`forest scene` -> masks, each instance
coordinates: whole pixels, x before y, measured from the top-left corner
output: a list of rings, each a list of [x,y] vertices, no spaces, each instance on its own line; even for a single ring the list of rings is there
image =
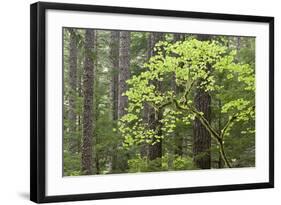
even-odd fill
[[[70,176],[167,171],[230,168],[255,167],[255,37],[200,34],[153,32],[70,28],[66,27],[62,29],[63,35],[63,167],[63,176]]]

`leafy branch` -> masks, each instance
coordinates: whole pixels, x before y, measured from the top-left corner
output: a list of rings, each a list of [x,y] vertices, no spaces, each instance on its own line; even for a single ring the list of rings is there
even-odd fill
[[[220,135],[212,126],[209,122],[200,111],[199,111],[193,106],[188,104],[188,94],[189,94],[191,89],[194,84],[195,81],[193,81],[188,89],[187,88],[184,94],[185,100],[185,106],[180,105],[180,104],[175,98],[173,101],[177,109],[185,111],[190,111],[199,119],[202,124],[210,134],[213,139],[218,143],[220,149],[220,153],[222,158],[227,166],[227,167],[231,168],[231,165],[229,161],[226,156],[224,146],[223,140],[223,136],[222,134]],[[232,121],[231,119],[226,125],[225,129],[227,129],[227,128]],[[230,118],[232,119],[235,120],[235,117]]]

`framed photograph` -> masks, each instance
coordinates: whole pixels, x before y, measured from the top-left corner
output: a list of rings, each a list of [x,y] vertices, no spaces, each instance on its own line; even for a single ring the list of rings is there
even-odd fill
[[[274,188],[274,18],[272,17],[133,8],[40,2],[31,5],[31,128],[31,164],[30,199],[36,203],[176,194],[266,188]]]

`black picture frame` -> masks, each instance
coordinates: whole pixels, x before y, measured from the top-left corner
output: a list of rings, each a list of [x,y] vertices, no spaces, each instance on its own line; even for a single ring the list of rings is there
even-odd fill
[[[208,192],[252,189],[269,188],[274,188],[274,18],[261,16],[237,15],[210,13],[164,10],[136,8],[117,7],[90,5],[75,4],[55,3],[39,2],[31,5],[30,10],[30,200],[39,203],[84,200],[91,200],[115,198],[148,196]],[[214,186],[193,187],[185,188],[178,188],[130,191],[99,193],[80,194],[52,196],[46,196],[46,170],[45,159],[46,155],[45,151],[46,131],[45,123],[46,111],[46,85],[45,76],[46,70],[45,66],[46,58],[45,60],[46,16],[46,9],[58,10],[96,12],[113,13],[160,16],[202,19],[227,20],[232,21],[260,22],[267,23],[269,27],[269,111],[269,181],[261,183],[237,184]]]

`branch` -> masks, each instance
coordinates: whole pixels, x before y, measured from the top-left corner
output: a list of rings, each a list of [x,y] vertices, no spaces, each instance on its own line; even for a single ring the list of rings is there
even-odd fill
[[[192,88],[195,83],[195,80],[193,80],[189,87],[189,89],[186,89],[186,90],[184,95],[186,104],[190,109],[193,113],[195,113],[201,122],[203,125],[204,123],[205,128],[208,129],[212,136],[213,134],[216,139],[217,140],[221,139],[220,138],[219,134],[214,130],[207,119],[202,115],[201,114],[200,112],[196,110],[197,109],[189,105],[188,104],[188,98],[187,98]]]
[[[188,99],[187,98],[195,82],[195,80],[193,80],[189,87],[189,89],[186,89],[184,96],[185,98],[186,104],[188,101]]]
[[[221,141],[220,135],[215,131],[207,119],[202,115],[201,114],[201,113],[194,108],[190,106],[189,106],[192,112],[196,114],[196,116],[209,132],[210,132],[211,136],[214,136],[215,139],[219,141]]]
[[[237,117],[238,113],[235,114],[227,121],[225,125],[221,131],[221,138],[223,138],[227,130],[231,124],[236,118],[237,120]]]
[[[225,125],[221,131],[221,138],[223,139],[224,136],[227,130],[231,124],[236,118],[237,120],[237,118],[241,112],[238,112],[236,113],[227,121]],[[254,110],[255,108],[255,106],[252,106],[251,109]]]
[[[175,99],[173,99],[173,103],[174,102],[177,109],[181,110],[188,111],[188,109],[181,106],[177,100]]]
[[[228,160],[225,153],[224,148],[223,141],[219,134],[215,131],[207,119],[198,111],[193,107],[187,103],[186,103],[188,108],[182,107],[176,99],[173,99],[173,101],[175,104],[175,105],[177,108],[178,109],[186,111],[190,111],[193,112],[203,125],[208,131],[213,139],[216,140],[220,148],[220,154],[222,157],[227,167],[231,168],[231,165]]]
[[[163,104],[158,107],[159,110],[167,106],[172,104],[172,102],[174,101],[170,100],[169,101]]]
[[[209,132],[213,138],[219,142],[221,142],[221,139],[219,135],[212,127],[206,118],[200,114],[201,113],[194,108],[189,105],[186,105],[189,107],[187,108],[182,107],[176,99],[173,99],[173,103],[174,102],[176,107],[178,108],[176,109],[187,111],[189,110],[195,114],[196,116],[204,126]]]
[[[220,154],[224,161],[227,167],[230,168],[232,167],[226,156],[223,143],[221,141],[220,146]]]

